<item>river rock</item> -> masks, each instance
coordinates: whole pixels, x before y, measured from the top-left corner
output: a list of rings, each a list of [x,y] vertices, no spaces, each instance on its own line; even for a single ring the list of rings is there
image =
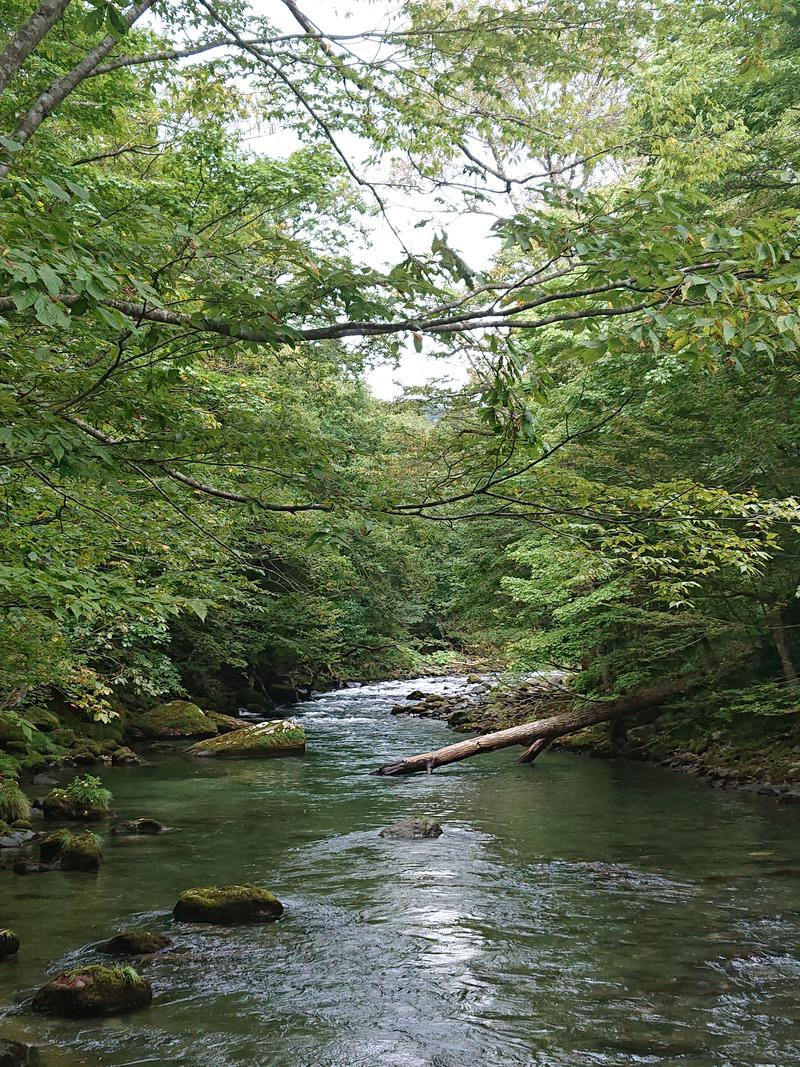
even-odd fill
[[[114,825],[111,831],[112,834],[119,836],[127,836],[156,835],[165,832],[168,828],[156,820],[148,817],[142,817],[135,819],[122,821]]]
[[[426,818],[420,818],[412,817],[398,822],[382,830],[378,836],[386,838],[411,840],[409,839],[438,838],[442,833],[442,827],[437,821]]]
[[[216,736],[217,728],[211,719],[205,715],[198,705],[186,700],[174,700],[155,707],[136,716],[132,721],[132,725],[145,739],[160,740],[180,738],[204,738]]]
[[[130,748],[126,746],[120,746],[112,753],[112,763],[116,766],[138,766],[142,764],[141,758]]]
[[[283,906],[275,896],[267,891],[251,884],[192,888],[183,892],[173,910],[175,921],[216,924],[261,923],[277,920],[283,912]]]
[[[102,857],[102,851],[99,840],[93,833],[87,831],[76,835],[70,835],[71,839],[66,845],[62,853],[60,863],[61,869],[65,871],[79,871],[95,873],[99,870]]]
[[[19,1042],[6,1040],[0,1040],[0,1067],[27,1067],[35,1062],[32,1058],[33,1053],[33,1049],[29,1046]]]
[[[35,775],[32,780],[32,783],[37,786],[44,787],[52,787],[57,784],[57,780],[47,773],[42,772]]]
[[[248,724],[236,717],[219,712],[207,710],[203,713],[215,726],[220,734],[224,734],[243,729]]]
[[[46,864],[27,859],[21,859],[14,863],[12,869],[15,874],[22,875],[41,873],[46,873],[54,869],[54,868]]]
[[[270,720],[251,725],[230,733],[196,743],[187,749],[187,754],[198,757],[210,757],[226,759],[260,758],[290,753],[302,753],[305,748],[305,734],[299,724],[291,720]]]
[[[43,798],[42,805],[45,819],[52,821],[84,821],[88,822],[101,821],[108,813],[107,807],[100,805],[85,804],[74,800],[64,789],[54,789]]]
[[[19,848],[30,842],[34,838],[35,834],[33,831],[25,829],[12,829],[0,836],[0,848]]]
[[[119,932],[107,941],[101,943],[97,946],[97,950],[105,954],[119,956],[152,955],[174,944],[168,936],[140,929],[130,929]]]
[[[20,945],[19,937],[11,929],[0,929],[0,958],[17,955]]]
[[[414,701],[418,701],[423,700],[432,695],[434,695],[418,689],[412,691],[406,695],[406,700]]]
[[[67,1017],[98,1016],[115,1015],[148,1005],[152,999],[152,989],[149,981],[129,967],[107,967],[94,965],[63,972],[38,990],[33,999],[33,1009],[40,1012]]]

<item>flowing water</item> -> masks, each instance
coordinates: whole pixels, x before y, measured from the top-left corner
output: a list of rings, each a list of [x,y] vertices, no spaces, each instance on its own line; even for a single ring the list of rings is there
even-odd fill
[[[549,753],[533,766],[514,766],[508,750],[424,776],[380,780],[367,772],[391,758],[447,743],[455,738],[441,723],[390,716],[390,707],[412,689],[453,690],[457,678],[364,686],[331,693],[295,709],[309,733],[306,757],[225,763],[161,754],[144,769],[109,769],[105,774],[119,818],[150,814],[175,828],[159,838],[109,839],[100,875],[52,873],[22,877],[0,870],[0,924],[16,928],[24,944],[18,961],[0,965],[1,1034],[40,1045],[46,1067],[152,1064],[192,1067],[481,1067],[485,1065],[620,1067],[627,1064],[746,1067],[800,1066],[800,811],[761,798],[712,790],[663,770]],[[111,1020],[63,1021],[32,1016],[25,1001],[48,973],[98,959],[90,944],[126,926],[143,924],[171,933],[178,951],[142,966],[156,989],[151,1009]],[[228,928],[172,927],[170,910],[180,890],[196,884],[258,882],[276,892],[286,905],[285,918],[269,926]],[[411,814],[439,817],[446,830],[438,840],[392,841],[376,836],[384,825]]]

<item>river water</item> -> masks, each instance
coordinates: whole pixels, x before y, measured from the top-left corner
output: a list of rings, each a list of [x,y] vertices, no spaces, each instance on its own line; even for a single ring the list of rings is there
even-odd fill
[[[0,965],[1,1035],[40,1045],[44,1067],[159,1064],[186,1067],[479,1067],[486,1065],[613,1067],[634,1064],[694,1067],[794,1067],[800,1057],[800,810],[750,795],[715,791],[664,770],[549,753],[532,766],[513,766],[514,750],[481,757],[426,776],[380,780],[367,773],[385,761],[454,740],[444,724],[390,715],[390,708],[413,688],[451,692],[458,679],[426,679],[338,690],[294,709],[309,733],[306,757],[232,763],[190,760],[174,752],[156,755],[148,768],[104,771],[118,818],[151,815],[175,828],[161,837],[106,841],[106,859],[99,876],[55,873],[22,877],[0,870],[0,924],[16,929],[24,942],[18,961]],[[46,975],[98,958],[91,944],[131,924],[169,931],[178,951],[141,967],[154,983],[155,1000],[146,1011],[110,1020],[62,1021],[32,1016],[25,1001]],[[170,910],[180,891],[193,885],[246,881],[264,884],[285,902],[285,918],[270,926],[229,928],[172,927]],[[412,814],[439,817],[446,831],[438,840],[392,841],[376,836],[383,825]]]

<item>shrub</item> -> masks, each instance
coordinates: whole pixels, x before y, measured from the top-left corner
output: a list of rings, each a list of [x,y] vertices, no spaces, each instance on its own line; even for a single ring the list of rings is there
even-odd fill
[[[15,780],[8,779],[0,782],[0,820],[11,823],[21,820],[28,820],[31,816],[31,807],[28,799]]]
[[[102,785],[101,779],[95,776],[87,774],[75,778],[63,791],[70,800],[81,806],[96,808],[107,809],[112,798],[111,792]]]

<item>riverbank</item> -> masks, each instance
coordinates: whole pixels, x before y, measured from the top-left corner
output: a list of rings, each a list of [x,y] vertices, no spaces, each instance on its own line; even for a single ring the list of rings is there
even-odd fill
[[[776,699],[774,687],[761,687],[734,702],[726,693],[685,699],[655,714],[651,712],[630,720],[599,724],[557,740],[551,747],[608,759],[625,759],[662,766],[697,778],[716,788],[733,788],[800,803],[800,707],[793,704],[791,694],[780,690]],[[485,678],[472,677],[474,683],[458,694],[427,696],[420,692],[415,703],[397,707],[395,713],[444,720],[458,733],[489,733],[558,713],[570,701],[558,683],[550,679],[532,680],[519,685],[493,684]]]

